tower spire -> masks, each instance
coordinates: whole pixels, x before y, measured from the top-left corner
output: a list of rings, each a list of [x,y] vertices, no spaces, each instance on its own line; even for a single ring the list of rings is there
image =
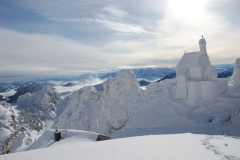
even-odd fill
[[[199,40],[199,42],[200,52],[205,55],[207,55],[206,46],[206,41],[204,37],[203,36],[202,34],[202,39]]]

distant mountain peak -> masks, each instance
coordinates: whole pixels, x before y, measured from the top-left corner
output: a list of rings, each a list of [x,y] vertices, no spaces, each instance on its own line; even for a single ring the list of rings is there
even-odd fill
[[[16,93],[12,96],[10,98],[9,102],[13,102],[14,103],[18,101],[16,100],[20,97],[18,96],[24,95],[24,94],[29,92],[30,93],[35,93],[42,89],[45,85],[39,82],[34,82],[34,83],[27,86],[18,88]]]

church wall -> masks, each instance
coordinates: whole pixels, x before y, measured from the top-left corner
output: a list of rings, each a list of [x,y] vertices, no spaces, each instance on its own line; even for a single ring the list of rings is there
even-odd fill
[[[186,99],[187,97],[187,91],[188,93],[187,88],[186,81],[184,82],[179,82],[178,81],[175,95],[175,99]]]
[[[202,88],[202,99],[208,101],[214,101],[216,97],[216,93],[215,86],[216,81],[203,81],[201,82]]]
[[[212,66],[208,57],[205,56],[204,59],[205,57],[204,61],[205,61],[204,67],[203,65],[204,69],[203,76],[204,80],[208,81],[211,80],[212,80],[212,76],[213,72],[212,70]]]
[[[199,66],[198,68],[191,68],[190,71],[190,80],[195,81],[201,81],[202,79],[202,70]]]
[[[198,102],[202,100],[202,88],[201,81],[189,81],[187,82],[188,96],[188,103],[192,105],[196,105]]]
[[[182,82],[186,83],[186,77],[182,75],[181,76],[177,76],[177,83],[182,83]]]
[[[217,80],[217,72],[214,66],[212,66],[212,80]]]

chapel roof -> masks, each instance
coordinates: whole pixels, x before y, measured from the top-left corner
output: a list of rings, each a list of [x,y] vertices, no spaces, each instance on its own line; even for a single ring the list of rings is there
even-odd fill
[[[195,68],[200,66],[200,63],[202,55],[200,52],[188,52],[190,53],[185,53],[179,62],[176,67],[179,68]]]

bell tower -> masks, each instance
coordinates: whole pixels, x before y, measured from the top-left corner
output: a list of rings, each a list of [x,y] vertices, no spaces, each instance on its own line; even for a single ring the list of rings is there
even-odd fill
[[[199,45],[200,51],[203,55],[207,55],[206,47],[206,43],[205,38],[204,39],[202,34],[202,39],[199,40]]]

